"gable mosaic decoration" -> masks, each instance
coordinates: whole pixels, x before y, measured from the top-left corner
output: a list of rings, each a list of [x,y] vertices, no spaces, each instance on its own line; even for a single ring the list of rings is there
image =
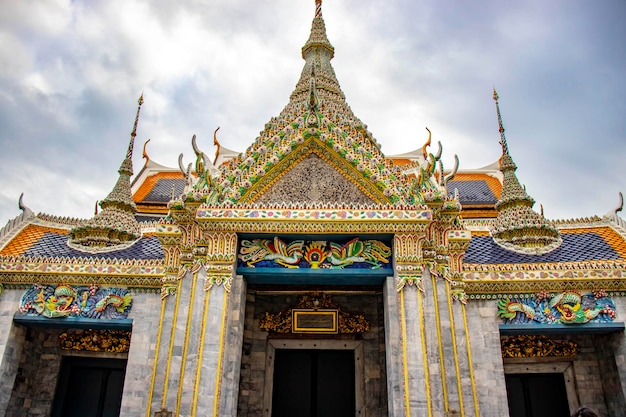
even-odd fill
[[[391,248],[381,241],[375,240],[362,240],[354,238],[344,243],[340,243],[329,241],[315,241],[295,240],[287,242],[277,237],[273,239],[262,239],[242,240],[238,256],[238,266],[243,267],[257,267],[262,268],[283,267],[287,268],[336,269],[361,268],[375,269],[391,267]]]
[[[74,287],[62,284],[63,285],[33,285],[23,295],[20,302],[19,311],[25,315],[39,316],[50,318],[79,317],[101,319],[123,319],[127,318],[132,306],[132,297],[128,290],[124,288],[110,287],[102,288],[95,285]]]
[[[591,322],[596,323],[606,323],[614,321],[617,315],[615,304],[605,291],[600,290],[592,293],[582,293],[570,291],[554,294],[543,292],[528,298],[504,298],[498,301],[498,316],[502,318],[505,324],[582,324]]]

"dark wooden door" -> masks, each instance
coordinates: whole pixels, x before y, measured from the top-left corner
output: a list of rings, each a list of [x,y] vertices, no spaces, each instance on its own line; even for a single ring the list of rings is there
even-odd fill
[[[565,386],[564,375],[560,373],[548,373],[544,374],[506,374],[506,384],[510,417],[569,417],[570,415]]]
[[[272,408],[272,417],[353,417],[355,413],[355,383],[354,350],[286,350],[280,349],[275,352],[274,378]]]
[[[79,357],[64,357],[62,363],[52,413],[52,417],[116,417],[120,416],[120,410],[126,366],[126,360],[116,359],[106,359]]]

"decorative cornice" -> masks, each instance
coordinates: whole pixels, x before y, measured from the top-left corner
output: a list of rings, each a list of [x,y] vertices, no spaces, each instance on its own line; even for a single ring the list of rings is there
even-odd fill
[[[0,261],[0,283],[30,283],[34,282],[84,284],[96,283],[101,284],[117,284],[130,286],[149,287],[160,285],[160,280],[166,271],[162,260],[155,261],[149,260],[121,260],[82,258],[33,258],[17,256],[1,256]]]
[[[602,277],[593,274],[588,277],[576,277],[578,278],[560,276],[558,271],[545,278],[537,279],[536,277],[532,278],[507,279],[502,277],[494,276],[487,276],[470,280],[464,279],[465,292],[467,293],[470,299],[487,299],[500,298],[505,295],[510,294],[534,294],[542,291],[555,292],[559,292],[571,290],[585,291],[600,290],[605,290],[609,292],[621,292],[626,291],[626,270],[618,271],[613,275]]]
[[[33,283],[50,284],[87,285],[95,284],[104,286],[109,285],[123,286],[130,288],[144,289],[150,292],[150,290],[157,290],[161,287],[162,281],[162,276],[154,276],[138,274],[136,275],[115,275],[111,276],[103,275],[68,275],[62,274],[56,275],[25,273],[8,274],[0,273],[0,281],[7,289],[12,288],[21,288],[32,285]]]

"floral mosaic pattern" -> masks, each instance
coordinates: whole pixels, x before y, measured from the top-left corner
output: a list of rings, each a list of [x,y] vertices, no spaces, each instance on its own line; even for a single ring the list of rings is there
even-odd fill
[[[197,213],[197,217],[206,219],[210,218],[229,219],[269,219],[286,220],[290,219],[305,220],[370,220],[374,219],[385,220],[408,220],[412,219],[419,220],[428,221],[432,219],[432,212],[428,210],[419,211],[413,210],[373,209],[297,209],[289,208],[265,209],[259,208],[255,209],[227,208],[222,209],[204,208],[200,208]]]

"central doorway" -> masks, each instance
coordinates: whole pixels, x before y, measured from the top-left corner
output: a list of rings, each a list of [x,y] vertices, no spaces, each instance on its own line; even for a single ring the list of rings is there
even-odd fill
[[[364,345],[362,340],[303,339],[269,339],[266,361],[266,373],[263,417],[319,417],[356,417],[364,415],[365,409],[364,392]]]
[[[355,415],[355,371],[354,350],[280,349],[275,352],[272,410],[272,417],[346,417]]]

